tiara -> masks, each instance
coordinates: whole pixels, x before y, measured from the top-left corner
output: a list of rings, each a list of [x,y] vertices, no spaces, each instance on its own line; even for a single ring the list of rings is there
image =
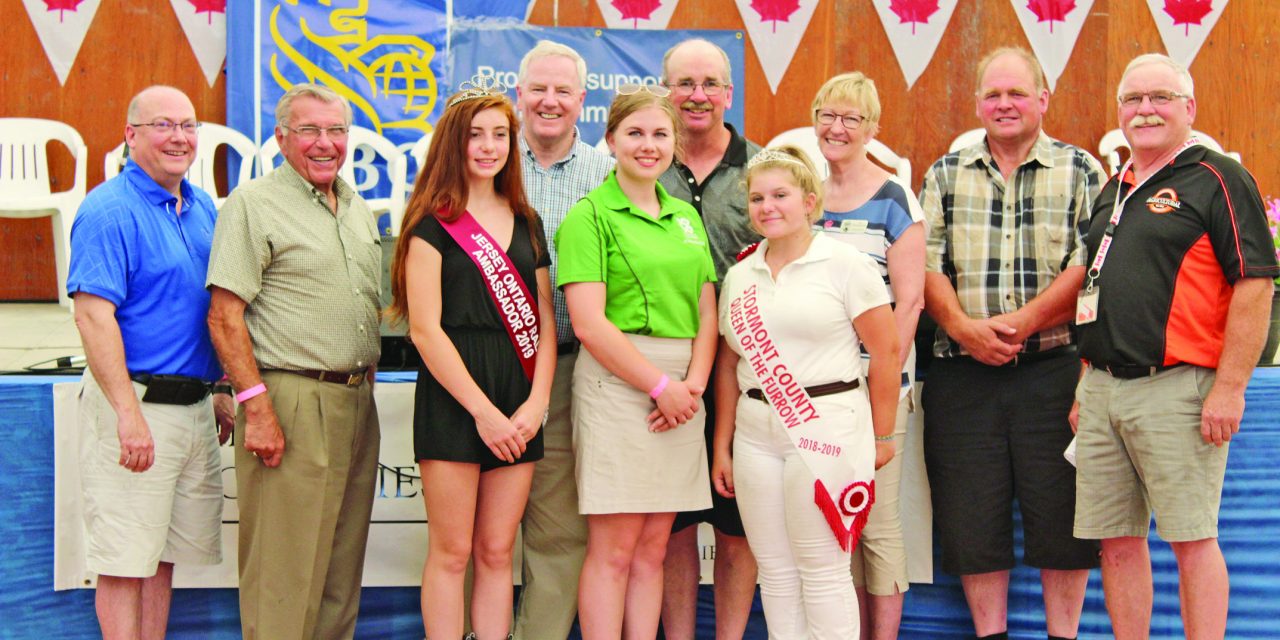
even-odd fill
[[[758,165],[770,162],[790,162],[809,169],[803,162],[794,156],[785,152],[772,148],[765,148],[756,153],[747,163],[746,168],[749,170]]]
[[[509,88],[497,79],[495,75],[489,74],[475,74],[470,80],[462,82],[458,87],[459,93],[447,103],[447,108],[464,101],[494,95],[504,95]]]

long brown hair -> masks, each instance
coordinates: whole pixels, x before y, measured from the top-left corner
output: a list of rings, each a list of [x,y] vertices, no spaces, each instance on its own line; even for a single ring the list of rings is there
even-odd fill
[[[506,163],[494,179],[495,192],[506,198],[514,214],[525,219],[536,259],[545,250],[537,239],[537,213],[528,202],[523,187],[519,143],[519,123],[509,100],[501,93],[463,100],[448,107],[436,125],[427,156],[415,181],[414,189],[407,204],[391,270],[392,302],[387,311],[391,321],[408,320],[408,309],[406,295],[405,261],[410,240],[416,227],[429,215],[449,223],[465,210],[468,197],[467,150],[473,118],[486,109],[497,109],[507,118],[509,129],[509,148]]]

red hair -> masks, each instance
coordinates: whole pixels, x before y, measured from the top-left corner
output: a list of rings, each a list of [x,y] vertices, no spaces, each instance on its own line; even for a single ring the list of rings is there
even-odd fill
[[[464,211],[468,198],[467,150],[470,138],[471,123],[476,115],[488,109],[497,109],[506,117],[509,128],[509,147],[506,163],[494,178],[494,191],[506,199],[514,214],[525,218],[536,258],[543,252],[537,237],[537,213],[528,202],[523,188],[519,142],[519,123],[510,102],[502,93],[464,100],[448,107],[436,125],[430,147],[405,210],[401,233],[396,246],[391,272],[392,302],[387,315],[394,321],[408,318],[405,275],[405,261],[413,231],[429,215],[446,222],[454,220]]]

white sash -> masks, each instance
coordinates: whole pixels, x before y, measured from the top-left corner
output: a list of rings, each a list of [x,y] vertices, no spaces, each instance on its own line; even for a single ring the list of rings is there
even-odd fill
[[[839,441],[832,420],[847,419],[847,415],[830,418],[823,416],[803,386],[796,380],[772,335],[758,305],[756,285],[751,285],[730,301],[728,316],[731,331],[726,332],[726,339],[737,341],[743,357],[753,372],[766,399],[815,479],[815,503],[826,519],[842,549],[851,550],[856,544],[875,500],[874,461],[873,444],[870,431],[866,432],[867,441],[861,449],[853,443]],[[744,396],[739,402],[759,402]],[[858,354],[847,354],[852,359]]]

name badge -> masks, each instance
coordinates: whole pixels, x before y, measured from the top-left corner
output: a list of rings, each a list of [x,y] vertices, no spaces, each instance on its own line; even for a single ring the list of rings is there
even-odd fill
[[[841,222],[839,230],[843,233],[865,233],[869,225],[868,221],[863,219],[846,219]]]
[[[1095,286],[1088,290],[1081,290],[1078,294],[1075,321],[1077,325],[1082,325],[1091,323],[1097,320],[1097,313],[1100,291],[1100,287]]]

